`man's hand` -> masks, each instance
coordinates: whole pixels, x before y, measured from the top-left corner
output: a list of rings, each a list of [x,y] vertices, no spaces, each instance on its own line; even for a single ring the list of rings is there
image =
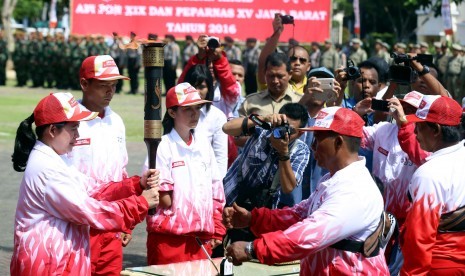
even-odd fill
[[[272,23],[274,33],[278,32],[281,33],[284,29],[284,27],[282,23],[281,14],[279,13],[275,13],[275,15],[274,19]]]
[[[266,116],[262,119],[266,122],[271,123],[271,126],[274,127],[282,125],[284,123],[288,123],[287,118],[285,114],[271,114]]]
[[[394,98],[390,98],[392,99],[388,99],[389,104],[388,105],[391,110],[392,110],[391,114],[395,120],[398,126],[400,126],[403,124],[407,123],[407,122],[403,108],[399,100],[400,99]]]
[[[126,247],[132,239],[132,235],[130,234],[125,233],[121,233],[121,239],[123,248],[124,247]]]
[[[210,242],[210,243],[212,250],[214,249],[218,246],[222,244],[222,241],[220,240],[215,239],[211,239]]]
[[[198,59],[202,60],[206,57],[207,53],[207,44],[208,42],[207,37],[209,37],[205,34],[201,34],[198,39],[196,43],[198,47],[199,52],[198,50],[197,57]]]
[[[410,63],[410,65],[415,71],[419,72],[423,71],[424,68],[422,64],[419,62],[415,60],[411,60]],[[415,53],[409,53],[408,56],[412,58],[417,56],[417,54]]]
[[[362,116],[368,113],[369,113],[373,112],[373,108],[372,110],[371,107],[372,98],[365,98],[357,103],[353,108],[353,112],[354,111],[360,116]]]
[[[155,169],[149,169],[143,173],[140,183],[140,185],[143,190],[147,188],[148,187],[150,188],[159,186],[159,174],[160,174],[159,170]]]
[[[158,187],[154,187],[146,190],[143,190],[142,195],[146,200],[150,209],[157,207],[159,204],[159,189]]]
[[[288,149],[289,143],[289,136],[286,132],[284,139],[281,139],[275,138],[272,134],[269,139],[271,146],[277,151],[280,156],[286,155],[289,154],[289,147]]]
[[[239,266],[237,265],[242,265],[242,263],[249,260],[245,250],[248,243],[248,242],[239,241],[233,243],[226,248],[226,253],[225,255],[231,260],[234,265]]]
[[[223,223],[227,229],[238,228],[244,228],[249,226],[250,225],[251,217],[251,213],[244,208],[240,207],[234,202],[232,207],[228,207],[224,208],[222,218],[223,216]]]

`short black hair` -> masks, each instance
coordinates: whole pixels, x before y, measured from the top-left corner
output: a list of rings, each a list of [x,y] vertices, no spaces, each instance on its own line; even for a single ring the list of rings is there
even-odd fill
[[[209,101],[213,101],[214,93],[213,81],[213,77],[208,67],[204,64],[197,64],[189,69],[185,76],[184,81],[184,82],[188,82],[190,84],[194,87],[196,87],[200,85],[205,81],[206,85],[207,85],[208,91],[205,99]],[[207,103],[206,106],[208,112],[212,103]]]
[[[348,150],[352,153],[356,153],[359,151],[361,143],[361,138],[352,136],[348,136],[342,135],[342,136],[345,141],[347,145]]]
[[[302,105],[298,103],[287,103],[281,107],[278,113],[280,114],[284,114],[288,117],[294,120],[300,120],[300,127],[304,127],[307,125],[309,116],[307,111],[305,107]]]
[[[287,72],[289,72],[291,71],[291,67],[288,56],[286,54],[277,52],[275,52],[271,54],[266,58],[265,67],[265,71],[267,70],[269,66],[276,67],[280,67],[285,63]]]
[[[369,69],[370,64],[378,73],[378,81],[384,83],[386,83],[388,80],[389,69],[389,65],[383,58],[377,57],[372,57],[359,64],[359,67],[368,67]],[[366,66],[362,66],[366,64],[369,64]]]
[[[380,58],[374,57],[372,58],[371,58],[361,62],[358,66],[360,68],[374,69],[377,71],[378,77],[378,82],[386,82],[388,76],[387,73],[389,71],[382,71],[384,70],[380,69],[380,65],[377,64],[379,60],[376,59],[378,59],[383,60]]]
[[[227,61],[231,64],[243,66],[243,64],[240,60],[236,59],[232,59]]]

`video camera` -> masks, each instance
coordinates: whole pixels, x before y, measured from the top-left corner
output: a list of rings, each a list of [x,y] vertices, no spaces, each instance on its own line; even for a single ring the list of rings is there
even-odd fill
[[[393,58],[395,65],[391,65],[389,68],[389,80],[396,83],[406,85],[413,83],[418,79],[418,73],[410,65],[411,61],[415,60],[423,65],[428,64],[432,64],[433,59],[432,55],[423,54],[419,54],[413,57],[407,54],[400,54],[393,52],[395,53],[391,53],[391,58]],[[402,63],[405,65],[398,65]]]
[[[294,24],[294,17],[290,15],[280,15],[281,21],[282,19],[282,24]]]
[[[354,62],[350,59],[348,59],[346,68],[344,68],[344,73],[345,71],[347,75],[346,80],[353,80],[358,79],[361,75],[359,68],[355,66]]]
[[[283,123],[283,124],[272,129],[272,133],[274,138],[279,139],[285,139],[286,134],[290,135],[295,133],[296,131],[294,128],[287,123]]]
[[[255,124],[266,130],[271,130],[272,134],[275,139],[285,139],[286,132],[289,136],[292,134],[296,133],[296,129],[291,126],[287,123],[283,123],[279,126],[272,128],[271,123],[266,122],[258,118],[259,117],[255,114],[251,114],[249,117]]]

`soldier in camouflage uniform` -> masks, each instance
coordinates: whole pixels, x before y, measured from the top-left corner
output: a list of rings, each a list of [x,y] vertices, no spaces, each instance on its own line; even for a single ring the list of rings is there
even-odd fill
[[[390,60],[390,56],[388,52],[387,52],[385,48],[382,40],[378,39],[377,39],[375,43],[375,56],[380,58],[384,60],[389,64]]]
[[[25,39],[25,33],[22,31],[17,31],[15,34],[15,49],[12,55],[12,57],[16,74],[17,82],[16,86],[21,87],[27,84],[28,78],[28,66],[29,62],[28,57],[28,43]]]
[[[55,66],[53,72],[54,78],[56,82],[56,87],[59,89],[66,89],[70,87],[69,80],[69,75],[65,72],[68,72],[70,66],[69,64],[71,54],[70,50],[69,43],[65,41],[64,35],[61,33],[56,33],[56,44],[53,50],[54,55],[56,60]]]
[[[97,40],[96,37],[89,35],[86,38],[86,42],[85,44],[87,48],[88,54],[87,52],[87,56],[95,56],[99,54],[99,48],[97,44]]]
[[[104,37],[100,35],[97,38],[97,47],[98,55],[109,55],[110,52],[109,47],[106,42]]]
[[[79,81],[79,76],[78,76],[81,64],[83,60],[87,57],[88,53],[88,49],[86,45],[86,41],[81,37],[75,37],[75,43],[71,47],[71,56],[69,69],[70,83],[71,89],[75,90],[79,90],[81,89]]]
[[[48,88],[52,88],[54,86],[55,74],[54,74],[59,61],[56,57],[55,54],[57,51],[54,37],[50,35],[47,35],[45,43],[43,49],[43,64],[42,68],[44,75],[44,79],[46,83],[46,87]]]
[[[460,75],[465,65],[464,57],[459,54],[462,48],[459,44],[453,44],[451,48],[452,48],[452,55],[448,61],[446,74],[447,78],[447,89],[451,94],[455,100],[461,100],[463,96],[461,89],[461,84]]]
[[[27,48],[28,50],[29,63],[28,68],[28,73],[33,83],[32,88],[43,87],[43,71],[42,67],[43,61],[43,43],[40,39],[41,35],[37,32],[30,34],[30,41]]]
[[[6,66],[8,58],[8,49],[6,40],[4,40],[3,33],[3,31],[0,31],[0,86],[4,86],[6,83]]]

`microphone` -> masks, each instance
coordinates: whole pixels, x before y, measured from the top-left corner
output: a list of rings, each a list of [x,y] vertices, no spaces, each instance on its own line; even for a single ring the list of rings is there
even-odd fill
[[[201,248],[203,252],[204,252],[208,259],[212,264],[216,270],[218,274],[216,275],[221,275],[217,267],[211,258],[209,254],[203,244],[201,240],[199,239],[201,238],[195,237],[195,239],[198,244]]]

